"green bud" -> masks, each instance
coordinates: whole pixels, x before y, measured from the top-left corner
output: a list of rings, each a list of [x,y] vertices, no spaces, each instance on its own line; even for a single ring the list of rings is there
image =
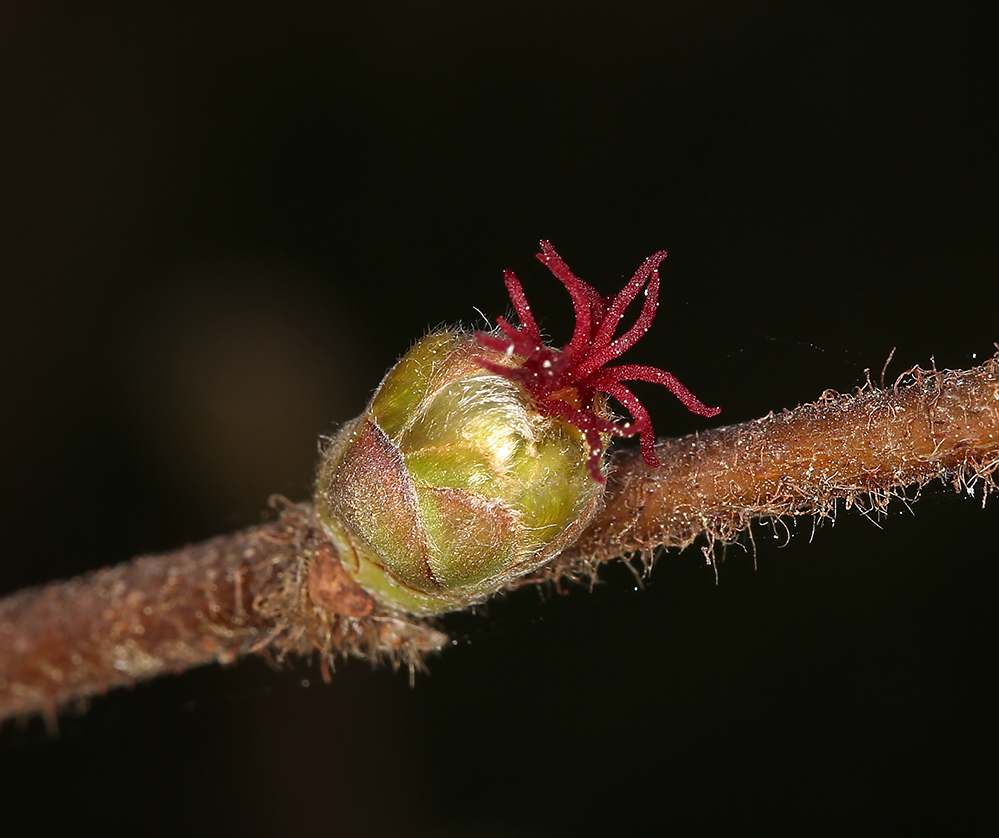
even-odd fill
[[[559,350],[546,345],[518,279],[508,270],[504,279],[519,320],[518,328],[500,317],[493,333],[435,332],[416,344],[386,376],[363,415],[345,427],[326,447],[320,467],[316,501],[321,522],[354,580],[388,606],[419,614],[441,613],[473,604],[547,562],[575,540],[600,506],[605,482],[603,459],[611,437],[638,436],[646,464],[658,467],[651,420],[645,407],[623,382],[642,381],[664,385],[693,412],[714,417],[719,409],[706,407],[670,373],[656,367],[629,364],[607,366],[647,333],[658,304],[662,250],[647,258],[618,295],[603,298],[591,285],[576,277],[546,240],[538,256],[571,295],[577,320],[571,341]],[[623,314],[640,293],[644,298],[636,323],[617,337]],[[608,395],[628,410],[631,419],[617,422],[608,409]]]
[[[443,330],[419,341],[385,377],[363,415],[345,427],[326,447],[320,469],[316,501],[322,525],[339,552],[344,567],[358,583],[390,607],[421,614],[452,611],[480,601],[515,578],[538,568],[575,540],[601,504],[603,486],[591,473],[592,440],[565,418],[539,412],[535,398],[523,384],[485,367],[509,369],[517,365],[511,354],[484,347],[474,335]],[[601,436],[603,449],[610,438]]]

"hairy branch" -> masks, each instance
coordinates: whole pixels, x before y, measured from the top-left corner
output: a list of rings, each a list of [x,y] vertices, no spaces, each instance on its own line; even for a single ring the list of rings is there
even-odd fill
[[[42,712],[53,725],[57,709],[113,688],[214,661],[225,663],[252,652],[280,659],[288,654],[320,653],[325,675],[336,656],[352,655],[417,668],[426,652],[440,649],[448,640],[433,621],[397,613],[379,605],[347,576],[317,524],[312,505],[287,505],[275,522],[161,556],[142,558],[79,578],[21,592],[0,601],[0,719]],[[604,508],[580,539],[546,567],[513,585],[592,575],[601,561],[636,552],[648,556],[657,547],[687,547],[703,532],[711,543],[731,541],[755,519],[805,514],[827,516],[839,502],[883,508],[894,494],[939,478],[961,489],[981,484],[984,501],[999,463],[999,359],[968,371],[910,371],[887,390],[867,385],[852,396],[826,392],[818,402],[749,422],[658,444],[659,469],[647,466],[637,452],[617,453]]]
[[[227,663],[252,652],[279,660],[288,654],[322,653],[324,677],[329,677],[329,666],[336,655],[351,655],[417,667],[424,652],[440,648],[447,638],[428,623],[396,615],[375,604],[342,570],[327,540],[315,526],[312,506],[287,504],[278,521],[155,557],[144,557],[77,578],[23,591],[0,601],[0,718],[41,712],[52,729],[58,708],[125,685],[212,662]]]
[[[730,542],[755,520],[800,515],[829,516],[840,501],[848,508],[859,502],[883,510],[892,496],[937,479],[952,483],[956,490],[982,484],[983,502],[994,485],[992,477],[999,463],[999,355],[969,371],[907,371],[889,389],[878,389],[868,383],[855,394],[843,395],[827,390],[817,402],[748,422],[657,444],[661,468],[649,468],[636,451],[618,452],[604,510],[579,540],[544,570],[548,577],[580,572],[598,562],[635,552],[646,554],[659,547],[686,548],[703,532],[711,542]]]

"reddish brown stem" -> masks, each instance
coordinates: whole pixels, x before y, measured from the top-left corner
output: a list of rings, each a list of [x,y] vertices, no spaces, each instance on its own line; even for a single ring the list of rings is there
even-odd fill
[[[429,620],[407,617],[380,607],[344,573],[328,540],[318,530],[311,505],[287,506],[278,521],[161,556],[140,559],[78,579],[27,590],[0,601],[0,718],[42,712],[52,720],[58,707],[119,686],[212,661],[226,663],[252,651],[273,656],[319,651],[325,668],[337,655],[353,655],[416,667],[426,651],[438,649],[448,640]],[[518,584],[591,574],[601,561],[633,552],[648,554],[658,547],[685,547],[704,532],[711,541],[733,539],[755,519],[799,514],[828,515],[840,500],[848,506],[863,500],[882,507],[894,493],[940,478],[962,489],[980,480],[986,495],[999,462],[999,362],[994,359],[968,372],[913,371],[889,389],[865,388],[849,397],[827,392],[818,402],[750,422],[658,444],[659,468],[649,468],[636,451],[616,454],[605,507],[578,542],[543,570]]]
[[[867,385],[855,394],[843,395],[828,390],[817,402],[752,421],[657,444],[661,468],[648,467],[638,452],[624,451],[614,456],[615,472],[609,481],[606,507],[580,539],[545,570],[550,577],[591,571],[593,563],[631,553],[649,554],[657,547],[686,547],[704,532],[710,541],[730,542],[755,519],[805,514],[827,516],[841,500],[847,508],[861,501],[881,509],[893,495],[936,479],[952,482],[957,490],[981,482],[983,499],[994,486],[991,478],[999,464],[999,356],[970,371],[908,371],[888,390]]]
[[[327,540],[313,524],[311,505],[287,507],[278,521],[155,557],[144,557],[78,578],[29,589],[0,601],[0,718],[42,712],[51,726],[59,706],[166,673],[181,671],[210,662],[230,663],[243,654],[258,652],[280,658],[289,653],[322,652],[325,674],[332,655],[354,655],[417,666],[420,654],[439,647],[447,639],[425,621],[408,620],[382,610],[344,574]]]

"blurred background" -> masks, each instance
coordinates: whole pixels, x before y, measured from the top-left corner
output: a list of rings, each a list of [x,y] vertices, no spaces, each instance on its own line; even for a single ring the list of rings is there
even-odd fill
[[[968,368],[995,352],[997,287],[996,53],[994,4],[729,2],[479,3],[5,3],[0,11],[0,490],[7,523],[0,561],[0,594],[260,522],[270,493],[309,497],[318,437],[359,412],[386,368],[432,325],[476,325],[508,310],[501,270],[515,268],[553,340],[565,343],[573,325],[568,296],[534,258],[538,238],[550,238],[575,272],[609,294],[655,249],[669,249],[659,320],[629,361],[664,366],[723,415],[713,422],[689,414],[662,389],[638,386],[662,436],[740,421],[859,385],[897,347],[887,380],[914,365]],[[879,523],[842,511],[835,526],[758,529],[756,555],[730,547],[716,579],[698,551],[663,557],[643,591],[624,565],[608,568],[604,585],[546,601],[526,590],[448,622],[459,642],[410,687],[405,675],[347,662],[327,687],[312,663],[277,673],[258,661],[204,669],[101,699],[49,741],[40,723],[0,730],[0,833],[7,836],[79,831],[136,835],[538,836],[843,829],[862,823],[961,828],[995,815],[999,506],[933,486],[910,513],[900,503]]]

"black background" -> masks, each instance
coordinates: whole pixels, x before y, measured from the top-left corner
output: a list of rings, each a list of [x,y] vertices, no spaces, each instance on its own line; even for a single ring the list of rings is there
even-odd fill
[[[987,3],[624,2],[415,2],[411,3],[8,3],[0,13],[0,358],[0,469],[4,518],[0,593],[256,523],[271,492],[308,497],[317,436],[358,413],[386,367],[429,327],[504,313],[503,267],[517,269],[548,331],[564,342],[572,325],[568,296],[533,258],[538,238],[551,238],[572,269],[609,293],[652,251],[667,247],[663,301],[653,332],[627,358],[668,368],[731,423],[859,385],[897,347],[888,378],[915,364],[968,368],[993,353],[997,326],[995,22]],[[758,557],[730,548],[717,584],[696,550],[663,558],[643,592],[625,567],[608,568],[607,584],[544,603],[530,590],[491,604],[486,615],[451,620],[458,642],[411,689],[405,676],[348,662],[325,687],[314,665],[276,673],[258,661],[196,671],[101,699],[50,742],[39,723],[0,732],[0,834],[102,834],[518,836],[840,830],[889,825],[963,830],[996,816],[997,507],[935,487],[909,512],[899,503],[879,525],[842,510],[834,527],[757,530]],[[664,393],[639,387],[662,436],[708,427]]]

